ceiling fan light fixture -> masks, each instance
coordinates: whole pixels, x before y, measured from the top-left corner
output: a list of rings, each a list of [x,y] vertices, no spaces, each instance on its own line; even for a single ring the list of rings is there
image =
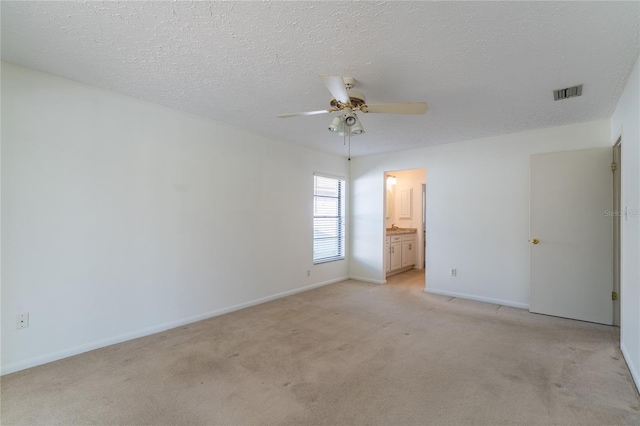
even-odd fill
[[[328,128],[331,132],[336,133],[344,132],[344,124],[341,117],[340,116],[336,116]]]
[[[351,108],[348,107],[343,109],[343,117],[345,125],[350,127],[356,124],[357,119]]]
[[[357,135],[361,134],[365,132],[355,112],[353,115],[355,119],[355,123],[354,124],[351,128],[351,134],[353,135]]]

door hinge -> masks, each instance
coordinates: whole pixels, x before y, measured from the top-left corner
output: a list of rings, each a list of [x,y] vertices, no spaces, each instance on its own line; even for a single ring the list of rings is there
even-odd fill
[[[611,299],[614,301],[618,300],[618,296],[617,291],[616,293],[615,291],[611,293]]]
[[[617,170],[617,163],[613,162],[611,164],[611,171],[614,172]]]

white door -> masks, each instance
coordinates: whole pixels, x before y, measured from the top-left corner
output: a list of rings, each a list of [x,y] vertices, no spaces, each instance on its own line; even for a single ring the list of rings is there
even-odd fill
[[[611,325],[613,318],[612,285],[612,197],[611,148],[592,149],[532,155],[530,173],[530,312],[545,314]]]

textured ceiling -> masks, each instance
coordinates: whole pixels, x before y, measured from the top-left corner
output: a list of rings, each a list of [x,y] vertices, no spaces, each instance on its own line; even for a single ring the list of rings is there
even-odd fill
[[[325,109],[331,97],[316,74],[324,73],[356,77],[358,89],[366,94],[368,103],[426,101],[430,110],[423,116],[360,114],[366,134],[352,137],[351,154],[356,156],[452,142],[606,118],[612,114],[629,73],[640,52],[640,2],[205,2],[1,2],[2,60],[207,117],[271,137],[341,155],[348,153],[341,138],[326,130],[332,117],[325,115],[280,119],[275,114]],[[552,90],[584,83],[583,96],[554,103]]]

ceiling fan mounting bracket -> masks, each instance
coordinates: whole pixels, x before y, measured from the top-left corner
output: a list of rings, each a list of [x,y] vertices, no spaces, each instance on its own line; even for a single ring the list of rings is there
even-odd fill
[[[343,77],[344,85],[345,83],[345,88],[348,90],[352,89],[355,85],[356,80],[352,77]]]

